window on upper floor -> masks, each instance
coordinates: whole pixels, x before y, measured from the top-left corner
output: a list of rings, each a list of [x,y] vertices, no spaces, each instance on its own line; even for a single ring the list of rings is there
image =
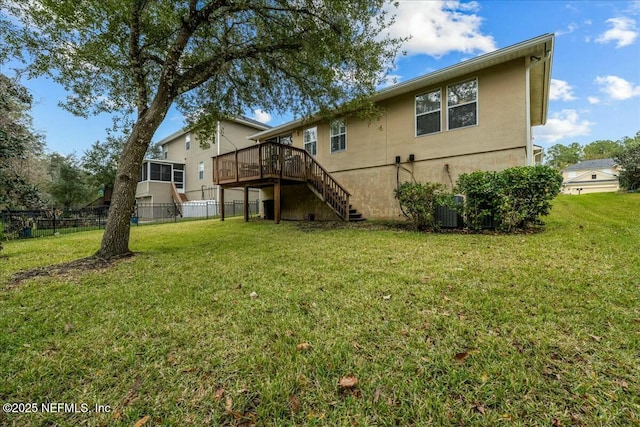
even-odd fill
[[[304,144],[304,149],[311,155],[315,156],[317,152],[317,127],[312,127],[314,128],[305,129],[303,134]]]
[[[431,133],[440,132],[441,128],[441,90],[437,89],[423,94],[417,95],[415,99],[416,127],[416,136],[426,135]]]
[[[191,139],[189,134],[187,134],[185,138],[185,150],[190,150],[191,143]]]
[[[330,128],[330,147],[331,153],[338,152],[346,150],[346,126],[343,120],[336,120],[331,123]]]
[[[597,175],[596,174],[592,174],[591,177],[592,181],[593,180],[597,179]]]
[[[200,161],[198,165],[198,176],[199,180],[203,180],[204,178],[204,161]]]
[[[477,105],[478,85],[477,78],[447,86],[448,127],[448,129],[454,129],[476,125],[477,123]]]

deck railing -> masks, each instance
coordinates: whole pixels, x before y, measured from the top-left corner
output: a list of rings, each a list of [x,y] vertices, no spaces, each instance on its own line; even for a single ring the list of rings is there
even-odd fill
[[[349,220],[349,192],[343,187],[306,151],[299,148],[272,142],[268,142],[230,152],[213,158],[213,184],[246,186],[251,181],[258,182],[271,179],[306,182],[314,192],[344,220]]]

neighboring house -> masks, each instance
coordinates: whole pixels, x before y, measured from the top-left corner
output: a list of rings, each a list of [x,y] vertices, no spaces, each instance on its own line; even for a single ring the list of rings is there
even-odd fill
[[[545,124],[547,117],[554,36],[549,34],[486,54],[379,91],[373,98],[383,113],[376,119],[366,120],[350,117],[338,117],[334,120],[306,118],[261,131],[250,137],[260,144],[234,154],[214,157],[214,183],[227,187],[261,188],[263,200],[273,200],[273,212],[264,212],[268,218],[297,220],[308,218],[353,220],[361,217],[356,210],[367,218],[394,219],[402,216],[394,191],[400,182],[413,180],[442,182],[452,189],[459,175],[478,170],[496,170],[539,163],[542,149],[533,144],[532,127]]]
[[[599,192],[614,192],[619,190],[618,170],[617,165],[614,159],[609,158],[583,161],[568,167],[562,170],[563,181],[562,190],[562,194],[585,194]]]
[[[267,130],[269,126],[248,118],[239,117],[218,122],[216,133],[205,149],[201,147],[197,135],[186,130],[179,131],[159,141],[162,159],[144,159],[141,169],[136,194],[136,203],[140,206],[148,204],[168,204],[175,203],[179,208],[182,203],[193,201],[220,201],[220,188],[212,183],[212,156],[236,151],[254,143],[246,138],[255,132]],[[244,199],[242,190],[227,190],[227,201]],[[259,196],[258,189],[250,193],[250,200],[256,201]]]

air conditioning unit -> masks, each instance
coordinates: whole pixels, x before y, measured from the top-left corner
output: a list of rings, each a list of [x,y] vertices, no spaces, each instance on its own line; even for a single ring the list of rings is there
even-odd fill
[[[438,206],[436,209],[435,220],[439,223],[442,228],[462,228],[464,225],[463,218],[457,211],[446,206]],[[464,199],[463,196],[458,195],[453,197],[456,204],[461,205]]]

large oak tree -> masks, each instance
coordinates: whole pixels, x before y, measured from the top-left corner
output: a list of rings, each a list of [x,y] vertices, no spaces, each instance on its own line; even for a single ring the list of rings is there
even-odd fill
[[[245,0],[88,0],[80,2],[65,0],[0,0],[4,15],[0,17],[0,56],[22,57],[28,62],[31,75],[47,75],[73,93],[63,105],[72,112],[81,115],[103,112],[127,112],[133,123],[120,158],[108,222],[98,256],[111,257],[129,252],[129,221],[134,199],[139,168],[152,137],[173,103],[180,107],[190,125],[209,132],[219,118],[258,108],[274,112],[292,111],[298,117],[317,112],[363,109],[371,105],[368,100],[395,57],[399,42],[382,36],[382,32],[389,23],[385,0]]]

